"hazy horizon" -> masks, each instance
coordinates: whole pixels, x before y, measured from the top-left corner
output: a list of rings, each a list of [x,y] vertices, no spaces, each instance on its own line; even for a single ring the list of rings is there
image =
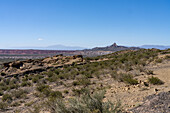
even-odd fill
[[[0,49],[15,47],[45,47],[53,45],[78,46],[86,48],[91,48],[95,47],[108,46],[115,42],[119,45],[128,46],[156,45],[170,45],[170,14],[170,1],[166,0],[99,0],[35,0],[1,0],[0,3]]]
[[[106,46],[95,46],[90,48],[88,47],[74,46],[61,45],[61,44],[56,45],[42,46],[28,46],[18,47],[20,46],[5,48],[0,48],[1,49],[12,49],[16,50],[14,49],[23,50],[27,50],[31,49],[38,50],[78,50],[91,49],[97,47],[105,47],[110,46],[114,43],[111,44]],[[159,49],[166,49],[170,48],[170,45],[153,45],[149,44],[147,45],[133,46],[129,46],[117,44],[118,46],[133,47],[138,47],[148,49],[154,48]]]

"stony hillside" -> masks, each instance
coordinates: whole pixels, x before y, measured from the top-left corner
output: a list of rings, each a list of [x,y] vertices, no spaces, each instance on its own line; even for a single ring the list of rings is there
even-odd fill
[[[162,92],[166,92],[170,91],[170,77],[169,73],[170,69],[170,50],[144,49],[138,50],[127,50],[121,51],[106,55],[95,57],[88,57],[84,58],[80,55],[70,56],[65,56],[59,55],[42,59],[35,60],[17,61],[3,64],[0,70],[1,74],[0,79],[0,106],[1,112],[29,113],[33,112],[37,113],[41,112],[42,113],[48,112],[55,113],[102,113],[125,112],[137,112],[136,109],[140,109],[139,106],[146,105],[144,100],[147,96],[152,95],[156,95]],[[153,112],[157,112],[159,109],[153,109]],[[170,109],[166,106],[164,110]],[[152,98],[148,98],[148,101],[152,100]]]

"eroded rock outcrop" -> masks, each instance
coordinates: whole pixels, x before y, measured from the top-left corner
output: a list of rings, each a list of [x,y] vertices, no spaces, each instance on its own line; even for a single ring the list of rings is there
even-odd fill
[[[62,55],[57,55],[52,57],[48,57],[43,59],[28,60],[22,61],[17,61],[6,63],[3,64],[4,69],[0,70],[1,73],[5,73],[5,74],[10,76],[11,75],[16,75],[32,73],[33,71],[33,73],[37,72],[41,72],[47,69],[52,68],[62,67],[64,65],[72,65],[74,63],[79,63],[83,62],[83,57],[82,55],[68,56],[64,56],[61,54]]]

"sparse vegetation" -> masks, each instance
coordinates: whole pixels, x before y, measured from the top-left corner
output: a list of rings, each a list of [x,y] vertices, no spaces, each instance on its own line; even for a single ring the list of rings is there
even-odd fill
[[[3,103],[4,102],[8,102],[8,103],[12,102],[12,96],[9,94],[4,94],[2,98]]]
[[[148,80],[151,84],[156,85],[161,85],[165,83],[157,77],[153,77],[153,76],[149,78],[148,79]]]
[[[163,60],[159,58],[160,59],[156,59],[155,62],[158,63],[162,63]]]
[[[7,103],[3,102],[0,102],[0,109],[4,111],[5,110],[6,110],[8,106]]]
[[[2,72],[0,78],[0,96],[2,96],[2,100],[0,100],[0,109],[3,110],[7,110],[7,107],[18,107],[24,104],[27,107],[32,110],[35,105],[41,105],[36,107],[35,111],[40,111],[45,106],[40,104],[47,100],[46,104],[47,106],[45,107],[47,111],[60,113],[64,112],[69,113],[73,112],[76,113],[82,112],[97,113],[109,113],[122,111],[119,104],[114,104],[106,100],[103,101],[104,97],[104,93],[100,92],[100,91],[105,89],[109,90],[112,86],[113,82],[117,81],[121,84],[128,87],[122,89],[126,91],[131,87],[137,87],[135,86],[130,86],[139,84],[139,87],[143,82],[143,86],[140,91],[144,91],[149,90],[149,84],[160,85],[165,83],[156,77],[149,77],[147,82],[141,81],[138,77],[145,77],[156,74],[155,72],[146,67],[148,66],[163,62],[169,58],[168,56],[164,56],[166,58],[158,57],[161,51],[157,50],[147,49],[143,49],[136,51],[124,51],[116,52],[111,54],[94,57],[86,57],[83,62],[75,62],[68,64],[64,64],[69,61],[76,58],[72,57],[60,57],[54,60],[53,57],[51,59],[55,61],[49,61],[47,65],[51,65],[44,68],[47,70],[35,71],[35,73],[33,69],[32,73],[10,75],[6,72]],[[38,65],[42,66],[43,59],[35,60],[34,63],[39,62]],[[8,103],[8,106],[1,105],[3,103]],[[56,67],[52,67],[53,62]],[[73,98],[68,100],[67,97]],[[94,92],[99,91],[99,93]],[[29,102],[26,100],[30,100]],[[58,67],[56,66],[61,65]]]
[[[59,101],[58,99],[56,100],[51,102],[51,101],[46,102],[46,109],[48,109],[51,111],[49,112],[66,113],[88,113],[92,112],[99,113],[117,113],[122,111],[122,109],[120,103],[114,104],[113,103],[109,101],[107,102],[103,102],[104,96],[105,93],[102,91],[100,92],[98,92],[91,95],[92,94],[88,94],[81,96],[83,97],[77,98],[79,99],[73,98],[66,101],[60,99]],[[66,104],[67,102],[67,106]]]
[[[126,74],[128,75],[124,75],[122,79],[124,82],[129,84],[134,85],[138,84],[138,81],[135,79],[133,79],[132,75]]]

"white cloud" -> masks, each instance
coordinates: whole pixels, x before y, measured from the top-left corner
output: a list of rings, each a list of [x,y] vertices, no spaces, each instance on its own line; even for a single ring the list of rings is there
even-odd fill
[[[38,41],[42,41],[43,39],[42,38],[38,38]]]

